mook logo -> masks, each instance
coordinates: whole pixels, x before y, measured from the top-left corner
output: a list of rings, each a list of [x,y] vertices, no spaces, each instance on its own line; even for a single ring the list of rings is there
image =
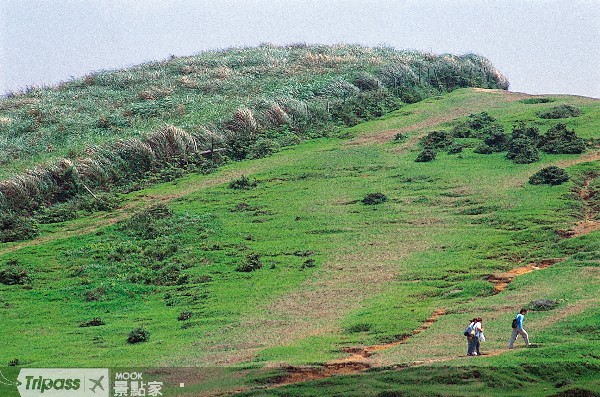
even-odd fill
[[[89,368],[83,369],[66,369],[54,368],[50,369],[34,368],[25,368],[20,371],[18,379],[18,384],[17,389],[22,397],[109,397],[109,369],[93,369]]]

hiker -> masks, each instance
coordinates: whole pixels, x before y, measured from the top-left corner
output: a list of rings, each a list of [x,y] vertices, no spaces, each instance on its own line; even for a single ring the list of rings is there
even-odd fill
[[[527,313],[527,309],[522,308],[519,313],[513,321],[512,326],[512,336],[508,345],[508,349],[513,349],[514,343],[519,334],[521,335],[527,347],[531,346],[530,345],[528,337],[528,334],[523,328],[524,317]]]
[[[483,333],[482,318],[477,318],[475,324],[474,323],[475,335],[474,340],[475,346],[475,350],[473,355],[481,355],[480,348],[480,342],[485,340]]]
[[[473,318],[469,323],[467,327],[464,332],[464,334],[467,338],[467,343],[468,347],[467,354],[469,356],[473,356],[476,350],[475,338],[475,334],[476,332],[474,327],[476,322],[477,322],[477,318]]]

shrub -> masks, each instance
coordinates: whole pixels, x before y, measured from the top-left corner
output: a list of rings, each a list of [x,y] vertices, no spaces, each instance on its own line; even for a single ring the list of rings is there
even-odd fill
[[[177,319],[179,320],[177,321],[186,321],[190,319],[193,315],[193,312],[189,311],[184,311],[180,313]]]
[[[533,145],[538,146],[540,143],[541,138],[538,127],[533,126],[527,126],[522,121],[513,127],[512,133],[510,139],[513,140],[522,138],[529,139]]]
[[[415,160],[417,162],[429,162],[435,159],[436,157],[436,152],[433,150],[429,149],[425,149],[420,153],[419,154]]]
[[[539,299],[541,300],[537,300],[530,302],[527,308],[530,310],[539,311],[546,311],[551,310],[558,306],[558,302],[553,300],[547,299]]]
[[[31,218],[10,213],[4,213],[0,213],[0,242],[12,242],[25,240],[33,238],[37,236],[38,232],[37,226]]]
[[[257,182],[255,179],[251,180],[244,175],[240,176],[242,177],[232,180],[229,184],[229,189],[247,190],[251,189],[257,186]]]
[[[375,205],[383,203],[387,201],[387,198],[385,194],[381,193],[369,193],[362,199],[362,203],[366,205]]]
[[[482,142],[473,150],[475,153],[482,154],[491,154],[495,151],[490,146]]]
[[[496,119],[491,116],[486,112],[481,112],[481,113],[469,115],[467,123],[470,128],[476,130],[480,130],[496,121]]]
[[[163,221],[173,216],[173,212],[164,204],[157,204],[135,214],[121,226],[121,230],[123,230],[134,236],[144,239],[153,239],[162,235],[164,235],[168,226]]]
[[[366,332],[370,331],[372,327],[371,324],[365,323],[358,323],[347,328],[346,332],[349,333],[357,333]]]
[[[11,260],[7,261],[5,267],[0,268],[0,283],[6,285],[23,285],[29,283],[31,280],[29,273],[26,269],[25,270],[15,258]]]
[[[302,270],[306,268],[312,268],[316,267],[316,263],[314,259],[308,259],[304,261],[301,267],[301,271]]]
[[[454,126],[451,132],[452,136],[456,138],[469,138],[471,135],[471,131],[467,123],[461,123],[459,124]]]
[[[105,323],[102,318],[98,317],[95,317],[91,319],[83,322],[79,324],[79,327],[93,327],[105,325]]]
[[[530,177],[529,183],[535,185],[543,184],[554,185],[558,185],[563,183],[569,180],[569,176],[565,170],[555,166],[551,166],[542,169]]]
[[[483,137],[483,141],[487,146],[491,148],[493,152],[501,152],[507,149],[508,142],[508,138],[504,131],[503,126],[495,124],[485,128]]]
[[[548,103],[553,101],[555,100],[550,98],[544,97],[536,97],[532,98],[529,98],[518,101],[525,104],[533,104]]]
[[[406,141],[407,140],[407,136],[405,134],[399,133],[394,134],[393,143],[401,143]]]
[[[358,87],[359,89],[364,91],[375,90],[381,89],[383,86],[382,82],[377,78],[371,74],[366,72],[360,72],[356,77],[354,81],[354,85]]]
[[[535,146],[533,142],[529,139],[525,137],[521,137],[517,138],[513,138],[509,143],[506,158],[513,161],[518,164],[527,164],[535,162],[540,159],[538,150]]]
[[[578,154],[584,152],[586,147],[584,140],[576,135],[574,130],[567,129],[566,125],[561,123],[549,129],[547,133],[540,138],[540,149],[546,153],[557,154]]]
[[[448,154],[457,154],[462,152],[464,147],[462,144],[453,144],[448,147]]]
[[[128,343],[133,344],[144,342],[148,341],[150,337],[150,333],[146,330],[143,328],[139,327],[134,329],[130,332],[128,337],[127,340]]]
[[[555,119],[575,117],[579,116],[581,113],[580,109],[574,106],[566,104],[562,104],[554,107],[547,111],[539,114],[539,118],[550,119]]]
[[[429,133],[420,141],[425,149],[445,149],[453,143],[453,136],[446,131],[433,131]]]
[[[271,139],[260,137],[253,144],[249,146],[248,151],[248,158],[256,159],[266,157],[278,151],[279,149],[279,144],[275,141]]]
[[[241,272],[251,272],[262,268],[263,264],[260,259],[260,255],[256,253],[248,254],[244,262],[239,265],[236,269],[236,271]]]
[[[90,290],[85,293],[85,300],[88,302],[96,301],[100,301],[106,297],[107,293],[107,292],[106,288],[102,287],[97,287],[97,288]]]

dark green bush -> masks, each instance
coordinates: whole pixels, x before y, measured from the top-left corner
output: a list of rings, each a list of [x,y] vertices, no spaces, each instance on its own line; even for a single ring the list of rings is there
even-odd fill
[[[543,184],[554,185],[559,185],[569,180],[569,176],[565,170],[555,166],[549,166],[539,171],[530,177],[529,183],[535,185]]]
[[[476,130],[480,130],[496,121],[496,119],[491,116],[486,112],[482,112],[477,114],[472,114],[468,116],[467,125],[472,129]]]
[[[538,150],[530,138],[522,136],[517,137],[510,140],[507,153],[506,158],[513,161],[518,164],[527,164],[539,161],[540,158]]]
[[[394,136],[393,141],[395,143],[402,143],[406,141],[407,140],[407,136],[404,134],[400,133],[396,133]]]
[[[544,97],[536,97],[532,98],[529,98],[518,101],[525,104],[536,104],[553,102],[554,100],[555,99]]]
[[[186,321],[190,319],[193,315],[193,312],[189,311],[184,311],[180,313],[177,319],[179,320],[177,321]]]
[[[484,154],[492,154],[494,151],[494,149],[488,145],[482,142],[473,150],[475,152],[473,153]]]
[[[149,341],[150,335],[149,331],[148,331],[143,328],[139,327],[134,329],[130,332],[128,337],[127,340],[128,343],[133,344]]]
[[[251,272],[262,268],[263,264],[260,259],[260,255],[256,253],[246,255],[245,261],[239,265],[236,269],[236,271],[241,272]]]
[[[457,143],[450,145],[448,148],[448,154],[457,154],[462,152],[464,147],[462,144],[455,144]]]
[[[371,324],[367,323],[358,323],[347,328],[346,332],[349,333],[356,333],[367,332],[371,330],[372,326]]]
[[[435,159],[436,157],[436,153],[434,150],[428,149],[424,149],[417,157],[414,162],[429,162]]]
[[[103,319],[99,317],[95,317],[91,319],[83,322],[79,324],[79,327],[93,327],[105,325],[105,323]]]
[[[246,190],[251,189],[257,186],[257,182],[256,179],[252,180],[248,178],[244,175],[240,176],[242,177],[232,180],[229,184],[229,188],[231,189]]]
[[[454,126],[451,132],[452,136],[456,138],[467,138],[471,137],[471,130],[468,124],[463,122]]]
[[[7,261],[4,267],[0,268],[0,283],[6,285],[21,285],[28,284],[31,280],[30,276],[28,271],[22,267],[18,260],[12,259]]]
[[[361,201],[362,203],[366,205],[375,205],[383,203],[387,201],[387,197],[385,194],[381,193],[368,193]]]
[[[256,159],[266,157],[280,150],[280,145],[274,140],[262,137],[259,137],[254,143],[249,146],[248,151],[248,158]]]
[[[576,135],[575,131],[567,129],[566,125],[561,123],[549,129],[547,133],[541,137],[539,146],[542,151],[553,154],[578,154],[584,152],[586,148],[584,140]]]
[[[513,128],[510,140],[523,139],[529,139],[534,146],[539,146],[541,138],[538,127],[532,126],[526,126],[524,122],[521,122],[516,125]]]
[[[425,136],[421,139],[421,143],[425,149],[430,149],[434,150],[441,149],[445,149],[452,144],[454,139],[452,135],[446,131],[432,131]]]
[[[493,152],[500,152],[505,151],[508,145],[508,138],[504,131],[504,128],[500,125],[495,124],[487,127],[483,130],[483,141],[487,146],[491,148]]]
[[[550,119],[555,119],[575,117],[579,116],[581,113],[580,109],[574,106],[566,104],[562,104],[554,107],[547,111],[539,114],[539,118]]]
[[[353,84],[359,88],[359,89],[364,91],[377,90],[381,89],[383,86],[381,81],[377,78],[371,74],[366,72],[360,72],[356,77]]]
[[[26,240],[36,237],[38,233],[38,228],[32,218],[24,216],[22,216],[7,212],[2,212],[0,215],[0,242],[12,242]]]

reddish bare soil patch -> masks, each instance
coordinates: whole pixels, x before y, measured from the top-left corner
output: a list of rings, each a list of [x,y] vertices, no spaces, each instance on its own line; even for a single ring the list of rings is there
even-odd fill
[[[525,266],[513,269],[507,272],[493,274],[485,279],[490,282],[494,285],[495,295],[505,290],[508,285],[512,282],[515,277],[538,270],[546,268],[551,266],[564,260],[563,258],[550,258],[548,259],[544,259],[539,263],[531,263]]]

